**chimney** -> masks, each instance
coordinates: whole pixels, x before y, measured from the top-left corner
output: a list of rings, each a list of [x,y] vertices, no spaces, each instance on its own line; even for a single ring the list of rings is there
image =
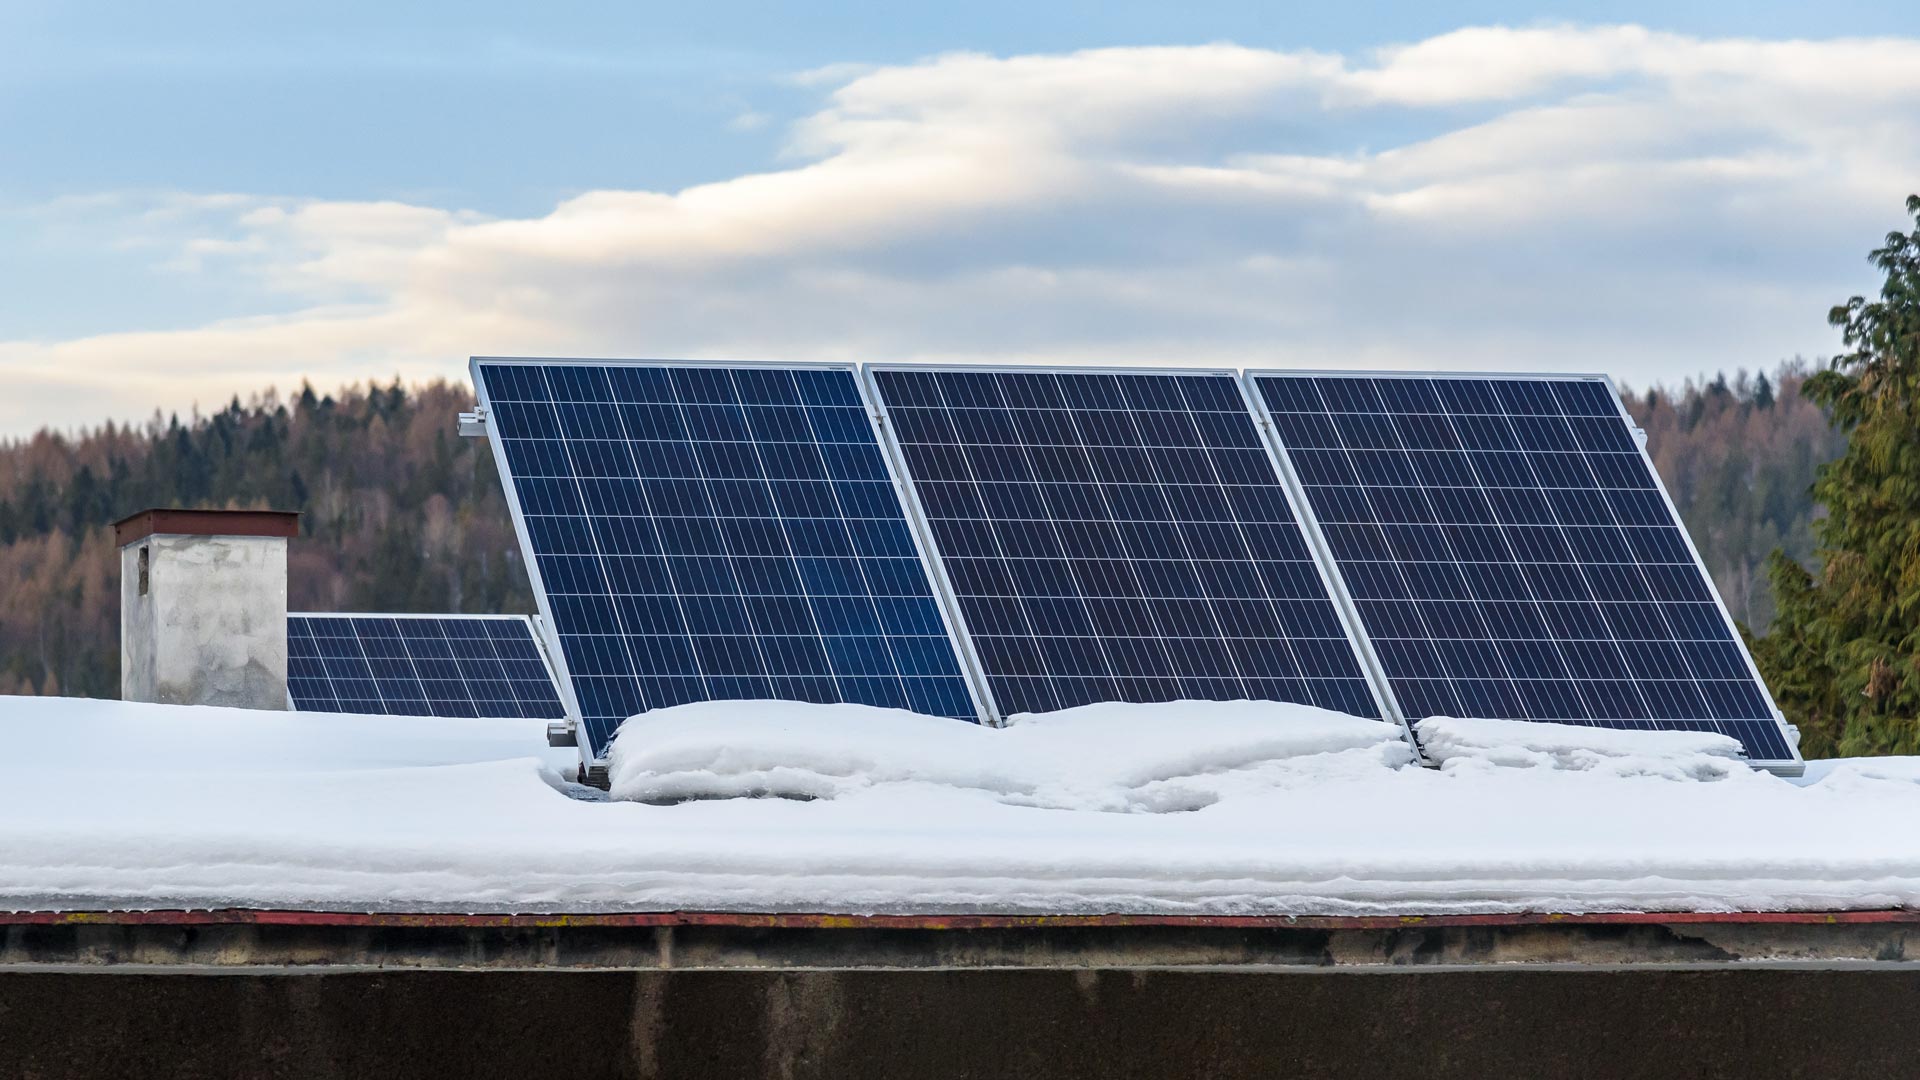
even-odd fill
[[[129,701],[230,706],[277,710],[287,709],[287,539],[298,533],[297,512],[146,509],[114,524],[121,555],[122,585],[121,650],[122,698]]]

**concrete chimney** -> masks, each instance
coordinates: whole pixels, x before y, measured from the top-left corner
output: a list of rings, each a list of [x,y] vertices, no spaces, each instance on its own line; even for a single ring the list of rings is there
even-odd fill
[[[287,709],[287,539],[298,534],[297,512],[149,509],[115,522],[122,572],[121,662],[123,700],[176,704],[203,704],[277,710]]]

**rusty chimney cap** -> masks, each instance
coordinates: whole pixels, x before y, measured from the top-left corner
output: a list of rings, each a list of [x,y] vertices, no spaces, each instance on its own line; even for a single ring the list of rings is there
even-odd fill
[[[149,508],[130,515],[113,523],[117,545],[122,547],[155,534],[249,536],[290,538],[298,535],[299,512],[263,510],[203,510],[168,508]]]

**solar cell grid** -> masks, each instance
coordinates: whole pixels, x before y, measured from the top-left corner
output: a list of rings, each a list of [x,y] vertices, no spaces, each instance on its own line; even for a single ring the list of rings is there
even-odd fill
[[[473,365],[507,476],[593,757],[602,754],[619,722],[635,712],[698,700],[775,699],[874,704],[966,719],[979,715],[851,367],[481,361]]]
[[[1263,699],[1302,702],[1376,718],[1380,713],[1233,375],[1222,373],[977,370],[878,367],[869,369],[995,705],[1002,715],[1049,711],[1099,701]]]
[[[1774,712],[1607,384],[1592,379],[1438,378],[1252,373],[1251,377],[1404,716],[1457,715],[1725,732],[1742,740],[1755,761],[1794,761]]]
[[[550,673],[532,637],[532,627],[524,617],[295,614],[288,617],[289,699],[300,710],[405,715],[561,718],[565,714]]]

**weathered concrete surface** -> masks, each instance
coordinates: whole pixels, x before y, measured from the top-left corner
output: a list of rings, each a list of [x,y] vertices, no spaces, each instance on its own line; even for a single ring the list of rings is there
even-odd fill
[[[459,1077],[778,1077],[853,1080],[902,1077],[1090,1078],[1459,1077],[1824,1078],[1912,1076],[1920,1054],[1920,971],[1487,971],[1361,976],[1169,971],[376,973],[313,975],[0,974],[0,1076],[33,1080],[73,1077],[264,1078]]]
[[[287,709],[287,547],[283,537],[152,534],[121,548],[122,621],[121,628],[122,699],[131,701],[227,706],[282,710]],[[139,592],[140,550],[148,551],[149,587],[144,595]]]
[[[651,913],[543,916],[337,913],[230,910],[214,912],[0,913],[0,970],[23,967],[248,969],[265,966],[315,970],[631,970],[966,969],[1027,968],[1112,970],[1198,968],[1367,971],[1521,966],[1714,967],[1745,965],[1920,967],[1920,911],[1371,918],[1064,916],[854,916],[727,913]]]

